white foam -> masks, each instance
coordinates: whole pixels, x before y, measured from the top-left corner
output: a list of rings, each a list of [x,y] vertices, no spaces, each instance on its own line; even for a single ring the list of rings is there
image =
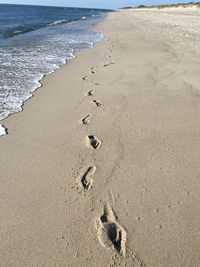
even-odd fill
[[[0,136],[6,135],[7,134],[6,129],[1,123],[0,125]]]
[[[67,20],[63,19],[62,20],[58,20],[49,24],[49,26],[51,26],[64,23],[65,22],[67,22]]]

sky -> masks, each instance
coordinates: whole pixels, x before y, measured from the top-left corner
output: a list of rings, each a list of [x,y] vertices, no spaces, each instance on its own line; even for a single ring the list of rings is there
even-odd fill
[[[5,0],[0,0],[0,5],[1,3],[14,4],[28,4],[43,5],[56,6],[77,7],[105,8],[109,8],[114,9],[125,6],[136,6],[142,4],[148,5],[159,4],[167,3],[184,2],[188,2],[192,0],[185,1],[171,0],[55,0]]]

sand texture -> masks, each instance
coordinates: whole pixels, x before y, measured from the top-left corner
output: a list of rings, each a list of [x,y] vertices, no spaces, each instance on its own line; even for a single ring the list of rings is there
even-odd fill
[[[173,10],[125,10],[109,14],[96,28],[104,33],[105,39],[93,49],[78,54],[76,58],[55,73],[45,78],[42,86],[25,105],[23,112],[13,115],[2,122],[8,134],[0,137],[0,231],[1,235],[0,248],[0,266],[29,266],[105,267],[120,266],[137,267],[141,266],[160,267],[200,267],[200,74],[200,11],[195,9],[179,9]]]

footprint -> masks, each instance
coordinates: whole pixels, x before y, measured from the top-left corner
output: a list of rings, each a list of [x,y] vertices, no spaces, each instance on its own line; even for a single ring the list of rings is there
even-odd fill
[[[88,79],[88,78],[89,77],[86,76],[82,77],[82,81],[83,79],[84,81]]]
[[[85,125],[89,124],[90,122],[90,120],[92,116],[93,115],[89,114],[85,116],[81,121],[82,124]]]
[[[100,85],[98,84],[100,83],[96,82],[92,81],[94,82],[90,82],[95,85]]]
[[[117,62],[112,61],[108,63],[104,63],[103,67],[107,67],[116,63]]]
[[[97,70],[97,67],[92,67],[90,71],[91,74],[95,74]]]
[[[91,90],[87,92],[84,94],[87,96],[93,96],[95,91],[96,90]]]
[[[96,173],[96,168],[95,166],[91,166],[89,167],[88,167],[84,173],[80,178],[80,183],[83,188],[83,189],[88,191],[90,190],[93,183],[93,178],[95,171]]]
[[[88,146],[93,148],[94,149],[99,149],[101,145],[102,142],[96,137],[92,135],[90,135],[86,137],[86,142]]]
[[[104,208],[103,213],[98,220],[96,226],[97,226],[98,236],[100,242],[103,247],[107,248],[111,248],[115,250],[116,252],[122,254],[125,258],[126,252],[126,239],[127,241],[126,233],[125,229],[117,222],[117,219],[111,207],[107,204]]]
[[[94,98],[93,103],[98,107],[99,107],[103,104],[101,102],[95,99]]]

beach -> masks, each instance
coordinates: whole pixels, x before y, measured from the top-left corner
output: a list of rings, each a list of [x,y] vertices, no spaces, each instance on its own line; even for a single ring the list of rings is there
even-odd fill
[[[44,78],[41,87],[24,105],[22,112],[14,114],[1,122],[8,130],[8,134],[0,137],[0,171],[1,218],[0,223],[1,240],[0,249],[1,266],[60,266],[79,267],[126,266],[179,267],[200,265],[199,247],[200,241],[199,184],[200,132],[200,90],[199,23],[198,18],[200,11],[194,8],[125,10],[109,13],[105,19],[95,26],[95,30],[103,33],[104,39],[89,50],[80,53],[54,73]]]

